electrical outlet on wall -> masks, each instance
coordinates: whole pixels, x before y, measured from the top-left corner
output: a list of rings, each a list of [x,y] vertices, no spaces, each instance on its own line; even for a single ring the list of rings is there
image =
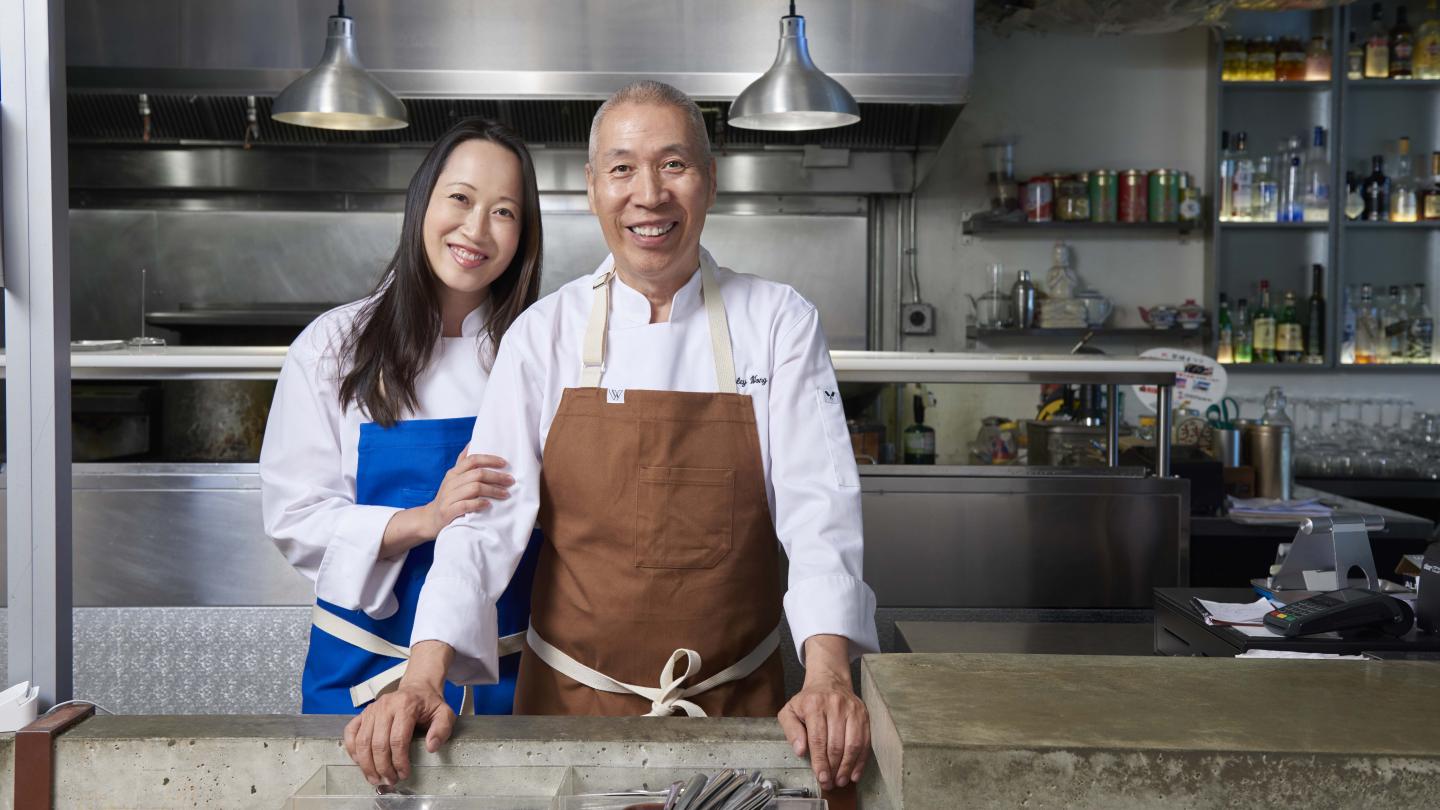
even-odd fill
[[[903,335],[934,335],[936,330],[935,321],[935,310],[932,304],[921,303],[908,303],[902,305],[901,318]]]

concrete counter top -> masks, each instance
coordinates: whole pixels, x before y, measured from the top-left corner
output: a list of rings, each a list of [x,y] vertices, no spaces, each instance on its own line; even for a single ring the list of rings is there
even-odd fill
[[[970,807],[1096,808],[1276,806],[1280,807],[1425,806],[1434,800],[1434,781],[1440,778],[1440,667],[1429,663],[1022,655],[869,655],[863,665],[863,684],[873,720],[876,755],[892,807],[951,807],[960,795]]]

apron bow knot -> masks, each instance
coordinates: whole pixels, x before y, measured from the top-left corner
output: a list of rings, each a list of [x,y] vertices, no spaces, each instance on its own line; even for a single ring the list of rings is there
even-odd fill
[[[674,651],[662,669],[659,693],[652,699],[651,710],[646,716],[652,717],[671,716],[677,708],[682,709],[689,717],[705,717],[705,713],[699,706],[685,699],[684,683],[690,676],[698,674],[702,664],[701,656],[697,651],[681,648]],[[686,670],[677,678],[674,674],[674,668],[683,657],[686,662]]]

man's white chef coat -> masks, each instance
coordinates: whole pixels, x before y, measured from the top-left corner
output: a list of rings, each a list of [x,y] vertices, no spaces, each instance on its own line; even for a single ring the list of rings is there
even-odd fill
[[[360,424],[372,421],[354,404],[341,410],[338,393],[343,371],[340,365],[341,346],[365,300],[328,311],[307,327],[290,347],[280,373],[259,458],[264,529],[296,569],[315,582],[316,597],[344,608],[358,609],[377,619],[392,615],[398,606],[392,590],[406,555],[378,558],[385,527],[399,508],[355,503]],[[427,368],[415,382],[419,410],[405,419],[442,419],[474,416],[489,377],[484,364],[491,345],[484,327],[489,307],[481,306],[463,320],[460,338],[440,338]]]
[[[873,591],[862,581],[862,534],[859,480],[827,345],[816,308],[788,286],[720,268],[716,274],[730,328],[739,392],[753,398],[770,507],[777,534],[789,558],[789,583],[784,605],[797,648],[815,633],[849,637],[852,656],[878,650]],[[538,512],[541,452],[565,388],[578,386],[582,362],[582,342],[594,298],[593,281],[612,267],[611,256],[590,276],[577,279],[529,308],[507,333],[491,376],[470,447],[507,459],[516,482],[506,500],[496,501],[489,510],[459,518],[439,534],[433,563],[419,600],[411,642],[441,640],[456,650],[449,680],[464,684],[496,680],[495,600],[503,593],[529,539]],[[602,385],[607,388],[716,392],[715,367],[698,271],[673,297],[669,322],[650,324],[651,308],[645,296],[614,278]]]

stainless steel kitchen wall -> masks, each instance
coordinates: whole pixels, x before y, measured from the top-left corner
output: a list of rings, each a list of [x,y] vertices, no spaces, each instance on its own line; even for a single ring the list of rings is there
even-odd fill
[[[140,268],[148,269],[144,311],[174,311],[180,304],[343,303],[362,297],[371,289],[395,247],[402,215],[392,212],[113,210],[71,210],[73,338],[78,339],[128,338],[138,333],[141,315]],[[867,230],[863,198],[826,201],[827,214],[782,214],[772,200],[755,213],[711,213],[703,241],[723,266],[791,284],[817,305],[834,349],[866,348]],[[544,292],[593,269],[607,255],[597,222],[575,198],[558,197],[546,204]]]

